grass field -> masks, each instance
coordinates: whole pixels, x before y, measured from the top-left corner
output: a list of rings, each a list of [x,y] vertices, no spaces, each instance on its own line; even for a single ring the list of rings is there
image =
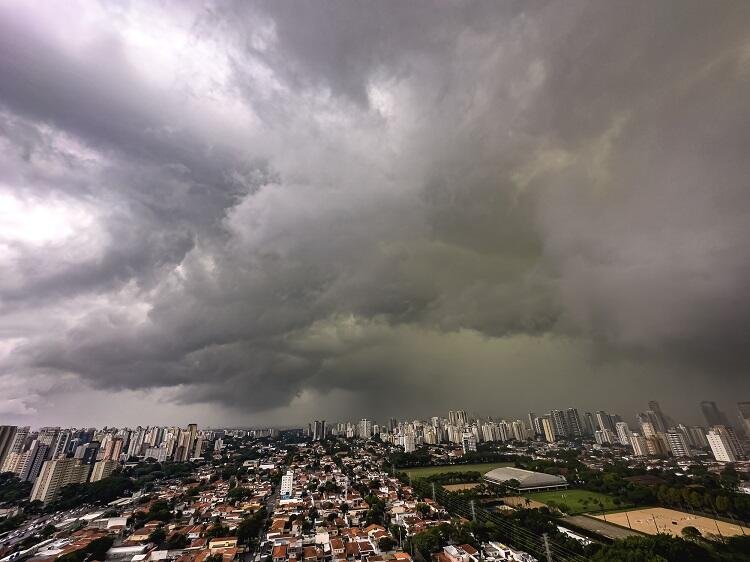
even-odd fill
[[[605,511],[627,506],[616,506],[611,497],[597,492],[575,489],[568,490],[563,490],[531,493],[527,496],[532,500],[546,504],[550,501],[554,501],[558,504],[565,504],[569,509],[565,511],[571,515],[590,512],[593,513],[600,512],[599,500],[603,504]]]
[[[464,464],[434,466],[411,468],[400,468],[396,470],[405,472],[412,478],[422,478],[437,474],[456,472],[478,471],[483,474],[498,467],[513,466],[514,463],[502,462],[496,463]]]

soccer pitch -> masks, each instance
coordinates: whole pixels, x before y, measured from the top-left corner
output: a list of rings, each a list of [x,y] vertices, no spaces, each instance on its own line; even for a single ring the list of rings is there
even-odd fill
[[[562,490],[538,492],[527,494],[530,499],[546,504],[552,501],[559,505],[563,504],[567,506],[566,513],[573,515],[583,513],[592,513],[601,512],[602,508],[599,503],[602,503],[604,511],[626,507],[625,505],[616,505],[612,497],[601,493],[577,489],[570,489],[568,490]]]

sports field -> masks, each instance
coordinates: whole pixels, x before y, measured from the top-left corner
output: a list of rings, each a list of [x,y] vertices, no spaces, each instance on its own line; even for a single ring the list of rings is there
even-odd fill
[[[463,472],[476,471],[483,474],[493,469],[500,467],[513,466],[513,463],[505,462],[500,462],[496,463],[462,464],[409,468],[400,468],[396,470],[405,472],[412,478],[422,478],[437,474],[456,472]]]
[[[750,528],[728,523],[711,518],[695,515],[685,512],[664,508],[646,508],[595,516],[600,519],[605,519],[609,522],[650,534],[654,534],[658,532],[671,534],[675,536],[681,536],[682,531],[685,527],[692,526],[699,530],[703,536],[713,535],[732,536],[746,534],[750,534]]]
[[[545,507],[545,504],[537,501],[531,500],[531,498],[524,497],[520,496],[506,496],[501,499],[505,505],[510,506],[516,508],[521,508],[536,509],[540,508]]]
[[[593,513],[602,511],[599,502],[601,502],[605,510],[611,510],[623,506],[617,506],[610,496],[596,492],[577,489],[570,489],[568,490],[561,490],[529,493],[527,496],[532,500],[546,504],[552,500],[559,505],[563,504],[569,508],[564,511],[571,515],[590,512]]]
[[[458,492],[470,490],[480,485],[477,483],[463,483],[461,484],[452,484],[444,485],[443,488],[450,492]]]

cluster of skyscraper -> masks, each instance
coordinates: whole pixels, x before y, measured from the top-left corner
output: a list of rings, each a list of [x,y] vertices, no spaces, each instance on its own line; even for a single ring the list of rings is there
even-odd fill
[[[14,473],[20,480],[34,483],[31,500],[52,501],[61,487],[69,484],[100,480],[110,475],[119,464],[132,457],[182,461],[201,456],[206,438],[213,437],[198,431],[197,424],[190,424],[187,429],[156,427],[129,429],[62,429],[58,427],[44,427],[33,433],[29,427],[0,426],[0,472]]]
[[[708,427],[698,426],[688,426],[676,422],[662,411],[658,403],[652,400],[649,404],[649,409],[637,415],[637,420],[641,428],[641,433],[626,433],[635,454],[639,456],[671,454],[676,457],[693,457],[693,450],[710,448],[717,461],[732,462],[746,458],[738,433],[714,402],[707,401],[701,402],[700,407]],[[739,403],[740,422],[739,433],[750,432],[750,403]]]
[[[465,452],[476,451],[477,442],[520,440],[526,440],[531,435],[522,420],[511,421],[486,419],[471,419],[464,410],[451,410],[446,418],[436,416],[427,421],[420,420],[406,421],[399,421],[394,418],[390,419],[387,425],[381,425],[364,418],[356,424],[349,422],[338,423],[330,429],[332,435],[350,438],[358,437],[367,439],[377,434],[382,441],[402,446],[406,452],[412,452],[421,445],[426,444],[452,443],[462,445]]]
[[[622,421],[619,415],[614,415],[600,410],[594,414],[586,412],[582,417],[576,408],[569,408],[565,410],[553,410],[546,414],[539,417],[531,411],[528,416],[530,427],[535,436],[543,436],[546,441],[553,442],[563,439],[573,439],[588,436],[594,437],[597,443],[615,443],[616,425]]]
[[[402,446],[407,453],[424,444],[454,443],[462,445],[465,452],[476,450],[477,443],[541,438],[551,443],[562,440],[592,438],[598,444],[617,444],[632,448],[635,456],[658,456],[691,457],[694,450],[711,450],[717,461],[728,462],[746,459],[740,439],[746,434],[750,437],[750,402],[739,402],[738,407],[740,418],[739,435],[714,402],[704,401],[699,405],[708,426],[689,426],[676,422],[663,412],[658,402],[650,401],[648,410],[637,414],[636,418],[640,431],[635,431],[618,415],[603,411],[579,413],[576,408],[556,409],[539,416],[531,412],[526,420],[502,420],[470,418],[464,410],[449,411],[447,418],[434,416],[428,420],[399,421],[393,418],[386,424],[381,425],[364,418],[357,423],[343,422],[327,428],[325,420],[309,424],[308,433],[313,440],[321,440],[328,434],[350,438],[357,437],[367,439],[377,434],[382,441]]]
[[[701,410],[709,427],[683,425],[676,422],[663,412],[658,402],[650,401],[648,410],[638,413],[636,417],[641,432],[632,431],[627,423],[618,416],[599,411],[594,414],[586,412],[582,418],[574,407],[563,410],[552,410],[549,414],[538,417],[534,413],[529,413],[529,422],[536,435],[541,435],[549,442],[565,439],[592,436],[598,444],[619,444],[631,447],[635,456],[661,456],[670,455],[680,458],[693,456],[693,450],[704,450],[710,447],[716,460],[724,462],[732,462],[746,459],[738,434],[714,402],[701,402]],[[741,424],[740,432],[746,431],[750,434],[750,402],[739,403]]]

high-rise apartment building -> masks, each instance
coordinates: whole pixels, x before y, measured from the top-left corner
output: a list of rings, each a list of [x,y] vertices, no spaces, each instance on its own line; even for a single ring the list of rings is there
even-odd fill
[[[564,412],[560,410],[552,410],[550,414],[556,437],[560,438],[569,436],[569,433],[567,425],[567,418]]]
[[[118,461],[113,459],[105,459],[96,462],[93,467],[90,478],[90,482],[95,482],[109,477],[119,465]]]
[[[473,433],[467,432],[462,435],[462,445],[463,453],[466,454],[470,452],[477,452],[477,441],[476,437]]]
[[[280,487],[280,493],[281,497],[286,499],[290,498],[293,494],[294,480],[294,473],[292,470],[288,470],[282,477]]]
[[[123,447],[123,439],[120,437],[116,437],[109,440],[105,446],[103,451],[102,460],[113,460],[118,461],[122,453]]]
[[[606,430],[614,434],[615,430],[614,423],[611,415],[603,411],[596,411],[596,420],[598,428],[602,431]]]
[[[709,447],[706,438],[706,434],[707,432],[705,428],[694,426],[686,426],[683,424],[678,425],[678,429],[683,432],[687,438],[688,442],[693,448],[701,449]]]
[[[17,429],[9,450],[8,453],[21,453],[27,449],[27,442],[31,442],[31,434],[29,426],[17,428]]]
[[[315,420],[311,425],[311,439],[314,441],[320,441],[325,439],[326,431],[326,420]]]
[[[538,436],[537,427],[535,421],[537,417],[535,413],[533,412],[528,412],[529,429],[532,435],[534,438],[537,434]]]
[[[61,431],[60,427],[44,427],[40,429],[37,439],[39,442],[47,446],[48,458],[52,457],[57,447],[57,444]]]
[[[652,423],[654,423],[656,430],[663,433],[667,431],[669,425],[664,414],[661,409],[660,404],[656,401],[649,401],[648,403],[649,409],[647,413],[651,419]]]
[[[65,486],[76,483],[85,483],[87,479],[89,470],[89,466],[82,463],[80,459],[68,458],[45,461],[39,476],[36,480],[32,489],[31,496],[31,501],[39,500],[46,504],[54,500],[57,496],[60,490]]]
[[[71,446],[72,438],[72,434],[70,430],[61,430],[58,434],[56,439],[51,446],[50,451],[50,459],[55,459],[67,456]]]
[[[586,412],[583,419],[584,433],[589,436],[592,436],[597,428],[596,422],[591,412]]]
[[[714,447],[711,442],[711,434],[721,436],[721,443],[727,450],[730,456],[735,460],[730,462],[738,461],[746,459],[743,448],[734,430],[731,426],[717,425],[718,426],[713,426],[707,435],[707,438],[712,449],[714,452]]]
[[[359,437],[363,439],[370,439],[372,436],[372,421],[364,418],[359,421],[358,428]]]
[[[524,424],[522,420],[514,420],[511,425],[514,439],[518,441],[525,441],[528,437],[528,433]]]
[[[746,434],[746,435],[750,436],[750,401],[746,401],[744,402],[738,402],[738,413],[743,426],[743,430]]]
[[[706,437],[715,459],[720,462],[735,462],[738,460],[734,453],[733,448],[730,444],[726,435],[714,428],[707,433]]]
[[[715,402],[711,401],[701,401],[700,406],[701,410],[706,422],[709,427],[720,425],[725,426],[729,425],[725,414],[720,410]]]
[[[646,440],[643,436],[633,433],[630,437],[630,443],[633,449],[634,456],[644,457],[648,455],[648,448]]]
[[[28,449],[23,453],[18,466],[17,472],[19,479],[23,481],[34,482],[39,474],[42,466],[46,459],[49,449],[48,445],[37,440],[34,440]]]
[[[567,408],[566,415],[567,427],[569,431],[569,436],[578,438],[581,437],[585,434],[584,427],[582,423],[577,408]]]
[[[100,441],[91,441],[81,445],[79,445],[74,452],[74,458],[81,459],[84,464],[92,464],[96,462],[100,446]]]
[[[552,421],[549,416],[542,416],[541,421],[542,431],[546,441],[551,443],[556,441],[556,435],[554,425]]]
[[[404,452],[409,453],[416,451],[416,443],[415,434],[408,433],[403,436],[403,440]]]
[[[10,451],[16,434],[17,428],[16,426],[4,425],[0,427],[0,467],[2,467],[7,455]]]
[[[678,430],[673,428],[668,431],[666,435],[670,450],[674,457],[678,458],[693,457],[687,440],[684,434]]]
[[[616,435],[611,431],[606,429],[604,430],[597,430],[594,432],[594,436],[596,443],[600,445],[605,444],[613,444],[617,440]]]
[[[187,433],[186,456],[185,458],[188,459],[192,458],[194,452],[195,442],[197,437],[198,431],[198,427],[196,423],[192,423],[188,425]]]
[[[615,425],[616,432],[619,443],[626,446],[630,445],[631,432],[626,422],[617,422]]]

